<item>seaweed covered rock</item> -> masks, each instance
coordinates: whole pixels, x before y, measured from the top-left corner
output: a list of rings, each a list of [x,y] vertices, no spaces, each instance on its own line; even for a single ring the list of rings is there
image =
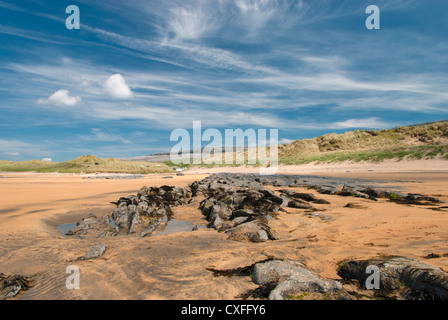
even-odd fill
[[[12,299],[20,293],[20,291],[28,290],[32,285],[32,281],[30,278],[19,275],[7,275],[0,272],[0,300]]]
[[[445,202],[437,198],[420,194],[406,193],[400,192],[399,187],[387,186],[377,181],[371,180],[319,176],[301,175],[284,175],[280,174],[276,175],[240,174],[229,173],[213,174],[203,180],[189,185],[194,195],[199,194],[210,196],[220,191],[233,189],[240,190],[246,188],[254,190],[263,190],[263,185],[269,185],[277,187],[304,187],[313,189],[322,194],[358,197],[373,200],[380,198],[386,198],[401,204],[429,205]],[[310,202],[317,200],[313,200],[313,195],[305,193],[299,193],[292,191],[286,191],[285,196],[294,200],[298,199]]]
[[[332,299],[345,299],[349,296],[343,289],[341,284],[334,280],[324,278],[310,270],[301,262],[289,260],[274,260],[255,264],[252,277],[253,282],[260,285],[266,285],[270,284],[273,288],[269,294],[268,299],[273,300],[282,300],[295,295],[306,293],[318,293],[322,295],[328,295],[333,294]]]
[[[234,176],[235,179],[226,178],[214,180],[205,179],[198,183],[194,183],[192,189],[192,194],[197,194],[199,190],[208,197],[199,204],[199,208],[206,217],[210,227],[220,231],[224,231],[229,234],[229,239],[234,240],[245,240],[253,242],[261,242],[269,240],[276,240],[277,238],[273,230],[268,226],[268,218],[277,213],[283,203],[283,199],[277,196],[272,192],[264,189],[262,185],[255,181],[247,181],[239,176]]]
[[[410,258],[395,256],[385,256],[376,258],[364,260],[351,260],[340,263],[338,273],[344,280],[357,280],[360,286],[364,288],[371,274],[367,272],[367,268],[373,266],[377,268],[379,279],[379,287],[374,294],[394,299],[429,299],[444,300],[448,299],[448,273],[438,268]]]
[[[246,240],[252,242],[263,242],[269,240],[277,240],[277,237],[275,233],[269,226],[267,222],[260,219],[257,219],[249,222],[245,222],[234,227],[226,231],[229,235],[228,240]]]
[[[101,230],[101,237],[110,230],[112,235],[123,234],[130,234],[138,232],[142,236],[146,236],[152,233],[158,224],[169,221],[172,216],[172,207],[180,205],[186,204],[190,198],[190,194],[188,190],[184,188],[164,185],[160,187],[142,187],[137,194],[124,197],[120,197],[116,203],[117,207],[113,211],[110,216],[105,216],[100,220],[95,217],[88,217],[77,223],[76,227],[65,234],[83,236],[93,230]]]

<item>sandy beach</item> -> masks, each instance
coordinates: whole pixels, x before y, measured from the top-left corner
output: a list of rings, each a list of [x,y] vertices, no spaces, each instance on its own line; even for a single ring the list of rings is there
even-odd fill
[[[258,287],[247,277],[216,277],[206,268],[227,269],[246,266],[270,257],[287,258],[303,262],[313,271],[326,278],[339,279],[336,269],[339,260],[368,258],[382,254],[403,256],[418,259],[448,271],[448,256],[429,260],[424,257],[431,253],[444,254],[448,252],[448,210],[433,210],[428,206],[404,205],[381,199],[377,202],[366,199],[318,194],[319,198],[328,200],[330,205],[315,205],[333,219],[329,221],[306,215],[299,208],[280,213],[269,224],[278,236],[278,240],[255,243],[228,240],[227,235],[205,227],[208,223],[198,208],[198,202],[174,208],[174,218],[181,226],[200,225],[199,229],[193,232],[185,228],[142,238],[135,235],[121,235],[112,237],[80,239],[63,235],[58,228],[65,224],[73,224],[91,213],[100,216],[111,213],[116,206],[112,203],[123,196],[135,194],[144,186],[160,186],[165,185],[187,187],[189,183],[203,179],[213,172],[226,171],[231,168],[203,168],[187,170],[183,176],[172,174],[154,174],[135,179],[87,179],[82,175],[66,174],[0,173],[0,273],[30,275],[35,279],[33,288],[19,294],[15,299],[234,299],[246,291]],[[419,193],[448,201],[448,161],[428,160],[407,162],[386,162],[379,164],[354,164],[287,166],[279,168],[278,173],[307,174],[379,180],[386,185],[400,186],[404,192]],[[80,290],[68,290],[65,285],[68,275],[65,271],[68,265],[77,265],[80,270]],[[75,261],[98,243],[105,243],[108,249],[99,259],[86,261]],[[249,172],[254,169],[232,168],[233,172]],[[293,188],[299,192],[316,192],[301,188]],[[350,202],[356,204],[357,208],[344,207]],[[279,191],[277,187],[269,186],[268,190]]]

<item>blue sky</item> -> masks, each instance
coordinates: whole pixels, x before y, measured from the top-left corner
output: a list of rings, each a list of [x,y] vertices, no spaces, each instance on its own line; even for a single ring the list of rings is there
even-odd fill
[[[50,158],[54,161],[65,161],[87,153],[103,157],[128,157],[168,151],[176,144],[169,140],[171,131],[177,128],[191,129],[194,121],[202,121],[202,128],[233,129],[278,129],[281,142],[359,128],[380,129],[408,124],[448,119],[448,40],[446,26],[448,4],[446,0],[372,0],[366,1],[318,0],[239,0],[55,1],[0,1],[0,159],[19,160]],[[381,9],[381,30],[369,30],[365,27],[366,7],[373,4]],[[80,10],[80,30],[67,30],[65,7],[76,4]]]

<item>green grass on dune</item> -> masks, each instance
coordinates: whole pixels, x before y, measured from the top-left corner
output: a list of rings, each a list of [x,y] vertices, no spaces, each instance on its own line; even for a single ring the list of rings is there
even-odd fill
[[[159,173],[166,173],[174,171],[168,166],[161,163],[155,163],[132,161],[121,161],[117,159],[107,158],[109,159],[103,159],[93,156],[83,156],[76,159],[60,163],[37,160],[23,161],[0,161],[0,171],[7,172],[27,172],[31,171],[41,173],[59,172],[60,173],[127,173],[136,174]]]
[[[400,161],[406,158],[410,160],[425,159],[433,159],[439,156],[447,160],[448,160],[448,145],[424,145],[420,146],[395,147],[388,149],[379,150],[355,151],[341,151],[329,152],[316,155],[301,157],[296,157],[280,158],[278,163],[287,165],[298,164],[305,164],[314,162],[321,163],[334,163],[348,161],[359,162],[364,161],[377,162],[381,162],[385,160],[392,159]]]

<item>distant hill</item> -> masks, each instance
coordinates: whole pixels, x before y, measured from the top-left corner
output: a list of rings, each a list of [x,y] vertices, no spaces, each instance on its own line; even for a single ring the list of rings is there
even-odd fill
[[[63,163],[70,164],[104,164],[107,162],[101,159],[96,156],[92,155],[84,155],[72,160],[70,160]]]
[[[24,172],[28,171],[43,172],[77,173],[130,173],[137,174],[173,172],[172,168],[162,163],[152,163],[140,161],[123,161],[113,158],[108,158],[102,159],[92,155],[85,155],[75,159],[57,163],[38,160],[22,161],[8,161],[4,160],[0,161],[0,171],[9,172]]]
[[[392,129],[376,130],[358,130],[350,131],[340,134],[332,133],[310,139],[297,140],[285,145],[278,145],[280,164],[304,164],[314,162],[371,161],[378,162],[387,159],[423,159],[440,158],[448,160],[448,120],[397,127]],[[170,160],[169,153],[161,153],[146,156],[127,158],[102,158],[92,155],[84,155],[76,159],[58,163],[39,160],[21,161],[12,161],[0,160],[0,171],[22,172],[26,171],[45,172],[78,173],[132,173],[136,174],[172,172],[175,167]],[[192,150],[185,158],[193,158],[201,156],[200,150]],[[243,147],[235,149],[234,153],[241,153],[247,156],[248,150]]]
[[[377,162],[387,159],[412,159],[443,158],[448,160],[448,120],[397,127],[392,129],[376,130],[358,130],[350,131],[340,134],[332,133],[310,139],[297,140],[285,145],[278,145],[280,164],[304,164],[314,162],[370,161]],[[125,161],[134,160],[142,160],[150,162],[162,162],[169,163],[169,153],[160,153],[146,156],[131,158],[121,158]],[[240,148],[234,151],[234,156],[238,153],[243,153],[247,160],[248,148]],[[200,150],[192,150],[189,156],[193,159],[200,156]],[[220,164],[200,165],[214,167]],[[264,160],[258,162],[264,165]],[[226,149],[222,149],[223,156]]]
[[[448,120],[398,127],[392,129],[378,130],[360,130],[350,131],[340,134],[332,133],[310,139],[297,140],[283,146],[279,146],[279,155],[280,163],[289,164],[297,164],[318,161],[324,162],[329,161],[342,161],[349,160],[360,161],[364,160],[371,161],[381,161],[385,159],[395,159],[400,160],[405,158],[412,159],[422,159],[440,157],[448,159]]]
[[[171,162],[170,152],[166,152],[164,153],[157,153],[144,156],[140,156],[123,158],[119,158],[119,160],[126,161],[137,161],[156,162],[160,163]],[[184,157],[186,159],[191,159],[200,158],[202,153],[203,147],[202,149],[198,149],[187,151],[185,152]],[[234,151],[236,152],[248,149],[245,147],[233,147]],[[223,155],[224,154],[226,150],[223,146],[222,151]]]

